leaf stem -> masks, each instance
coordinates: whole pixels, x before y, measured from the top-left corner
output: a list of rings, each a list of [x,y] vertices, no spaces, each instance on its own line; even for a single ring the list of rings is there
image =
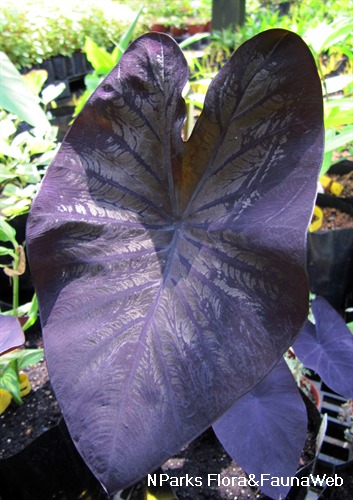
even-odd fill
[[[19,298],[19,276],[14,274],[12,278],[13,282],[13,315],[17,317],[18,316]],[[13,265],[13,269],[17,271],[20,261],[20,257],[18,249],[17,249],[15,253],[14,261]]]

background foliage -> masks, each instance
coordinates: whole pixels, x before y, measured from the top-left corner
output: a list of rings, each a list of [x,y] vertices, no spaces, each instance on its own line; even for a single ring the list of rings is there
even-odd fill
[[[1,35],[0,40],[0,51],[4,51],[18,68],[29,67],[53,56],[70,56],[76,51],[83,50],[86,36],[90,36],[99,46],[110,47],[117,41],[130,25],[135,15],[134,10],[127,5],[123,5],[112,0],[103,0],[98,3],[93,0],[82,2],[76,0],[51,3],[41,0],[22,1],[15,3],[5,0],[0,20]],[[140,32],[144,31],[140,24]],[[138,30],[134,34],[139,35]]]

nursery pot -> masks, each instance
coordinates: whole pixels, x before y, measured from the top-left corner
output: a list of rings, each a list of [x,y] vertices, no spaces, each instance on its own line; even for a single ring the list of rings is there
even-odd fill
[[[156,32],[164,33],[168,33],[169,31],[169,26],[165,25],[162,23],[154,23],[151,27],[151,31]]]
[[[29,394],[31,390],[31,384],[29,379],[26,373],[20,373],[19,376],[20,389],[20,393],[21,397],[23,397]]]
[[[198,33],[202,33],[206,31],[206,27],[205,23],[197,23],[195,24],[190,24],[188,27],[188,32],[190,36],[194,35]]]
[[[0,415],[5,412],[5,411],[11,403],[12,397],[10,393],[6,390],[4,389],[0,389]]]
[[[0,460],[0,494],[1,500],[49,500],[53,499],[68,500],[84,499],[109,500],[108,496],[83,461],[72,442],[63,420],[57,425],[45,432],[20,452],[8,458]]]
[[[338,311],[342,311],[353,303],[353,229],[349,228],[347,229],[331,230],[308,233],[308,256],[307,267],[309,278],[310,291],[323,297]]]
[[[188,30],[185,28],[181,27],[171,26],[171,32],[172,36],[178,38],[182,37],[187,34]]]
[[[53,66],[56,80],[66,80],[68,76],[67,70],[66,59],[64,56],[55,56],[51,58],[51,59]]]
[[[77,76],[75,77],[86,75],[88,71],[88,62],[85,53],[78,51],[73,54],[72,58],[73,64],[74,70],[73,68],[74,76]]]

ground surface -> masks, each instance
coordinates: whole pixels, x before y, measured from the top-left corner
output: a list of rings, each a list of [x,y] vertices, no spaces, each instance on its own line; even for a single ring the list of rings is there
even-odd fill
[[[349,228],[353,228],[353,217],[351,214],[345,213],[335,208],[324,208],[323,210],[324,216],[323,221],[322,230],[332,229]],[[352,171],[347,173],[343,175],[329,175],[333,180],[339,182],[344,188],[340,196],[348,198],[353,197],[353,165],[352,167]],[[352,204],[352,210],[353,208],[353,202]]]

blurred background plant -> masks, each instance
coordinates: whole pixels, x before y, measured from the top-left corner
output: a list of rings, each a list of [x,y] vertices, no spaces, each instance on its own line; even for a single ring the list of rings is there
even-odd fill
[[[56,2],[48,2],[41,0],[20,1],[15,3],[5,0],[2,6],[2,13],[0,19],[1,34],[0,39],[0,51],[5,52],[17,68],[28,68],[54,56],[71,56],[77,51],[83,51],[86,36],[90,36],[100,47],[109,47],[122,36],[131,23],[135,15],[128,2],[124,4],[109,0],[101,0],[98,5],[94,0],[83,2],[77,0]],[[140,26],[140,33],[145,30]]]
[[[10,348],[18,346],[19,332],[27,331],[36,322],[38,314],[37,298],[34,294],[29,302],[21,303],[20,279],[26,271],[25,241],[18,241],[17,231],[12,224],[13,218],[27,215],[32,200],[40,184],[45,168],[54,156],[57,147],[56,128],[51,126],[49,108],[56,105],[53,101],[63,90],[63,85],[52,85],[41,91],[47,76],[46,72],[33,70],[23,77],[4,53],[0,53],[2,70],[0,84],[0,259],[2,293],[0,307],[0,414],[4,412],[13,399],[17,404],[22,404],[22,397],[30,393],[31,385],[27,375],[23,370],[43,360],[43,348],[34,349],[20,348],[6,352]],[[11,303],[4,302],[4,290],[6,284],[11,288]],[[11,347],[11,336],[14,342]]]
[[[51,126],[47,110],[49,104],[54,105],[53,100],[59,96],[63,90],[63,84],[49,86],[42,93],[41,91],[47,76],[44,70],[34,70],[22,77],[4,53],[0,54],[2,62],[2,72],[0,82],[0,121],[1,125],[0,134],[0,214],[8,218],[28,212],[32,199],[35,194],[44,173],[44,167],[48,165],[54,156],[57,146],[56,139],[57,129]]]
[[[36,322],[38,314],[38,306],[36,294],[29,303],[19,306],[19,278],[26,270],[26,257],[23,245],[19,244],[16,239],[16,231],[4,218],[0,218],[0,256],[10,257],[11,264],[0,264],[7,277],[11,280],[13,293],[12,307],[5,311],[0,310],[0,414],[2,414],[10,404],[12,399],[19,405],[22,404],[22,397],[27,395],[32,388],[28,376],[23,370],[42,361],[44,356],[42,348],[30,349],[22,348],[12,349],[25,341],[24,336],[22,342],[18,340],[21,333],[27,330]],[[10,352],[6,352],[10,344]]]
[[[351,447],[353,448],[353,400],[348,400],[347,402],[342,405],[339,414],[339,420],[343,423],[347,424],[348,428],[344,430],[344,434],[345,438]]]
[[[122,35],[111,52],[99,46],[90,36],[86,36],[85,40],[84,49],[88,60],[91,64],[93,68],[93,71],[85,76],[84,81],[86,90],[85,91],[76,102],[74,116],[76,116],[82,109],[89,97],[103,79],[114,67],[118,62],[134,36],[135,29],[142,12],[142,7],[140,7],[131,23],[127,29]]]

